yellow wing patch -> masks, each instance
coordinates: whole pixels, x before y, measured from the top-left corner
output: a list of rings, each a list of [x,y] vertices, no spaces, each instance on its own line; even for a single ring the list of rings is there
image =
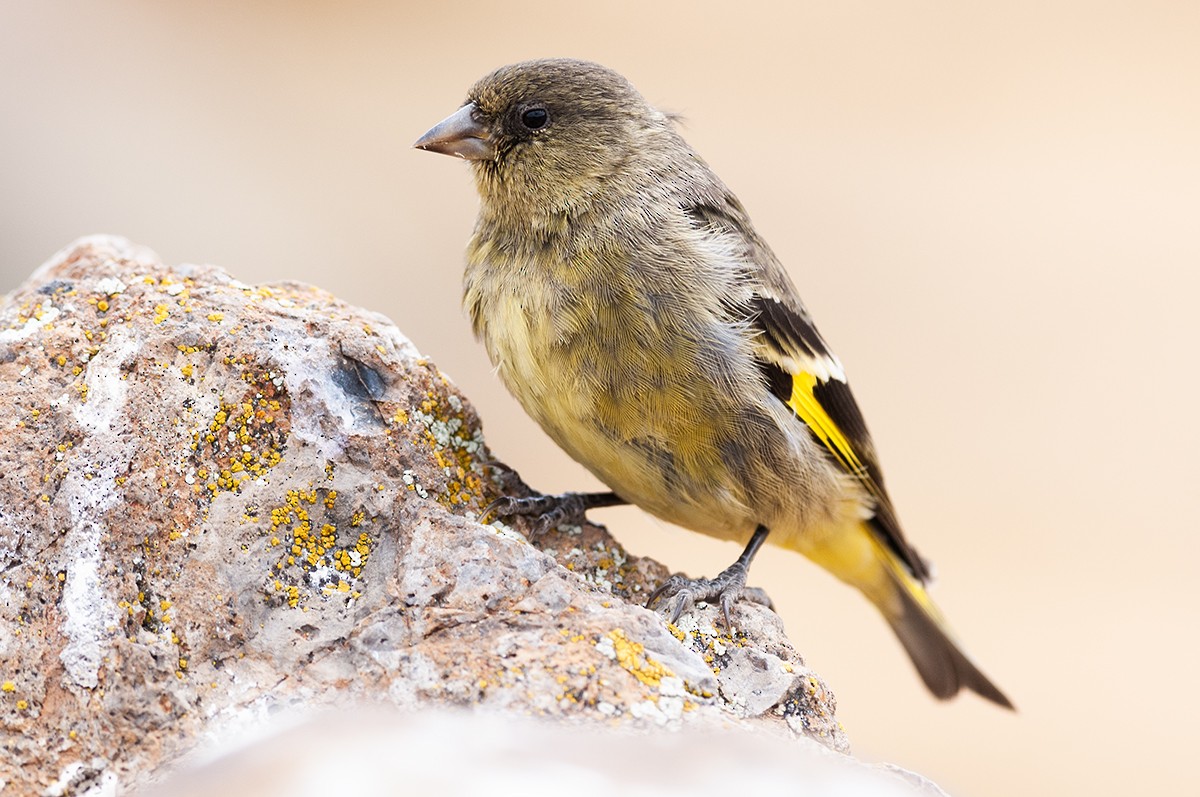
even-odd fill
[[[814,393],[817,377],[809,372],[799,372],[792,376],[792,394],[787,404],[849,471],[860,478],[866,478],[866,469],[849,440],[818,400]]]

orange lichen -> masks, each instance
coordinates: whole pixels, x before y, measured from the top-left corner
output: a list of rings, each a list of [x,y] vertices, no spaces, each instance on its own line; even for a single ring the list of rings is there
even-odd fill
[[[478,459],[484,448],[481,432],[470,423],[461,400],[456,394],[438,394],[431,390],[417,408],[412,409],[411,414],[401,409],[393,415],[393,422],[407,424],[410,417],[422,426],[420,434],[445,477],[445,485],[434,496],[437,501],[448,508],[467,505],[485,498],[486,489],[482,477],[484,470]],[[413,480],[404,479],[409,488],[421,494],[426,491]]]
[[[299,579],[314,573],[323,581],[328,578],[328,571],[320,572],[327,567],[349,578],[359,578],[373,548],[373,539],[365,532],[359,533],[351,542],[339,542],[339,528],[333,513],[337,500],[336,491],[308,490],[288,490],[284,503],[270,510],[269,547],[283,546],[283,552],[271,569],[280,575],[274,582],[276,591],[284,591],[283,578]],[[322,587],[322,595],[347,594],[353,598],[360,595],[344,577]],[[294,607],[299,604],[300,595],[298,587],[287,587],[286,603]],[[349,525],[354,526],[363,521],[363,510],[356,510]]]
[[[606,636],[612,643],[617,663],[643,684],[653,687],[659,686],[665,677],[675,677],[673,671],[647,654],[643,644],[628,639],[622,629],[613,629]]]
[[[214,495],[220,491],[239,492],[246,481],[261,477],[281,461],[290,425],[286,422],[291,401],[274,372],[250,369],[243,372],[242,377],[251,387],[239,402],[220,397],[218,409],[206,427],[193,432],[192,450],[198,455],[214,460],[212,468],[197,466],[197,475],[208,482],[205,487]],[[243,359],[226,358],[227,364],[232,359],[239,365],[246,365]]]

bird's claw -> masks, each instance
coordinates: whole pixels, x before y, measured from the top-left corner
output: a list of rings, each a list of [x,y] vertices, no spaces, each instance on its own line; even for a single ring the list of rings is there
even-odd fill
[[[534,517],[533,532],[537,536],[563,524],[580,525],[586,522],[586,511],[588,506],[582,493],[565,493],[557,495],[516,498],[509,496],[502,496],[491,502],[480,515],[480,522],[486,523],[493,514],[498,518],[506,518],[520,516]]]
[[[715,601],[720,607],[727,631],[732,632],[731,610],[739,598],[762,604],[773,609],[773,603],[762,589],[745,587],[747,568],[739,562],[732,565],[713,579],[699,578],[692,579],[681,574],[674,574],[656,589],[647,600],[646,607],[652,609],[661,600],[667,600],[669,621],[673,624],[698,601]]]

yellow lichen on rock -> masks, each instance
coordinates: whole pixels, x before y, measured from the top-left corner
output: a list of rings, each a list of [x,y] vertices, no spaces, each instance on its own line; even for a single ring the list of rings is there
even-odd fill
[[[675,677],[675,672],[645,653],[644,644],[628,639],[623,629],[614,629],[606,635],[612,642],[618,664],[645,685],[657,688],[665,677]]]

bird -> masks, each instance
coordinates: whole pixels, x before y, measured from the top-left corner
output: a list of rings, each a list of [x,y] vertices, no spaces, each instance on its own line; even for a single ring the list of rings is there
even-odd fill
[[[542,529],[565,522],[581,522],[588,509],[631,503],[667,522],[746,546],[738,560],[712,579],[673,575],[649,596],[648,606],[664,606],[673,623],[698,600],[719,604],[727,627],[737,601],[756,597],[745,585],[750,564],[765,541],[798,552],[863,593],[882,613],[932,694],[944,700],[965,689],[1008,709],[1013,705],[965,653],[926,590],[932,570],[906,538],[887,490],[875,448],[840,361],[819,332],[787,272],[755,227],[742,203],[680,135],[675,117],[654,108],[619,72],[589,61],[552,57],[502,66],[475,83],[462,106],[415,141],[415,148],[467,160],[481,201],[467,249],[463,305],[503,383],[550,438],[609,487],[611,491],[500,499],[488,508],[501,517],[534,516]]]

